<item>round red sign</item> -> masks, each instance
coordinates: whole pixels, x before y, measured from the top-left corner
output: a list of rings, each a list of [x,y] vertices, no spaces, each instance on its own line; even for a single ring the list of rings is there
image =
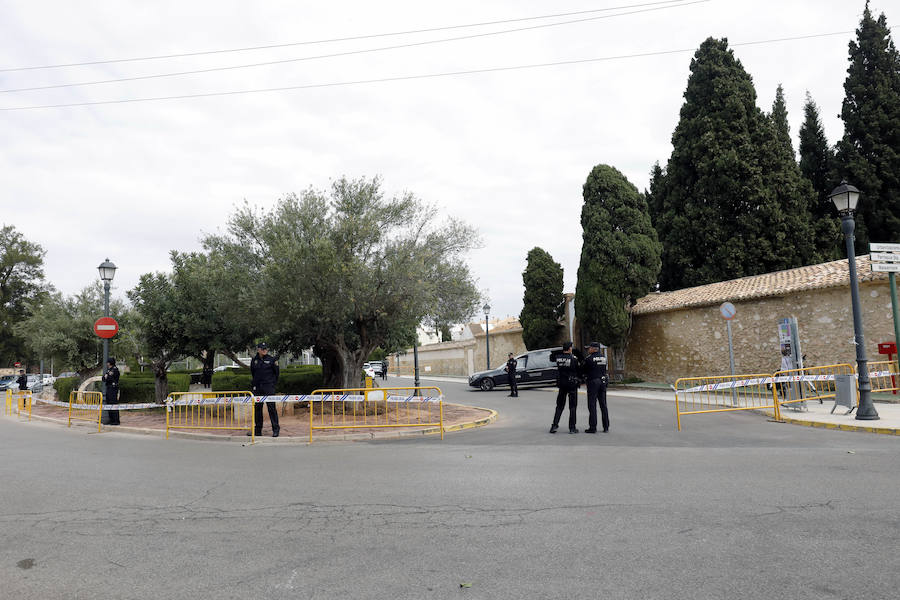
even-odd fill
[[[112,317],[101,317],[94,323],[94,331],[97,336],[101,338],[111,338],[115,336],[118,331],[118,324]]]

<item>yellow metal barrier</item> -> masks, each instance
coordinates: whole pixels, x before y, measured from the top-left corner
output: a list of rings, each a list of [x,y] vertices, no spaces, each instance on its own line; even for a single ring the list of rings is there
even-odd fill
[[[95,391],[71,391],[69,401],[68,426],[71,426],[73,420],[80,420],[92,422],[96,421],[98,430],[101,431],[101,420],[103,404],[103,393]]]
[[[309,436],[312,443],[314,430],[337,429],[356,429],[406,427],[439,427],[442,440],[444,435],[442,392],[438,387],[427,386],[423,387],[404,387],[329,389],[315,390],[309,397]]]
[[[680,378],[674,384],[677,428],[681,430],[681,415],[753,410],[771,409],[775,412],[776,418],[780,418],[777,404],[768,386],[771,380],[771,374],[743,374],[738,375]]]
[[[819,400],[820,404],[827,399],[834,400],[836,393],[835,375],[855,375],[854,367],[849,364],[835,364],[774,372],[773,394],[778,412],[775,418],[780,420],[780,408],[786,405],[793,405],[807,401]]]
[[[15,414],[21,416],[23,412],[27,413],[28,420],[31,421],[32,404],[33,398],[31,390],[15,391],[8,389],[6,391],[6,404],[5,415],[11,415]]]
[[[251,391],[228,391],[226,392],[190,392],[170,393],[166,401],[166,439],[168,439],[170,429],[229,430],[250,431],[251,443],[255,441],[254,430],[254,414]]]
[[[897,360],[885,361],[869,362],[868,366],[870,373],[870,377],[872,392],[893,392],[895,395],[900,389],[900,371]]]

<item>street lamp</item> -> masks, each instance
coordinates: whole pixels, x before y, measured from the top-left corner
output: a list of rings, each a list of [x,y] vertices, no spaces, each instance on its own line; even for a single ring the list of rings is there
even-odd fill
[[[110,284],[114,277],[117,267],[108,258],[97,267],[104,286],[104,316],[109,318],[110,314],[109,306],[110,288]],[[101,367],[101,374],[105,368],[109,357],[109,338],[103,338],[103,361]],[[106,383],[102,382],[102,388],[104,400],[106,399]],[[105,420],[107,424],[109,420],[108,411],[103,411]]]
[[[485,302],[483,309],[485,315],[486,325],[485,329],[486,337],[486,362],[487,366],[486,369],[490,371],[490,357],[489,334],[489,323],[488,319],[490,310],[491,308],[489,304]]]
[[[856,266],[854,242],[855,221],[854,217],[860,192],[857,188],[842,181],[840,185],[832,191],[829,197],[835,205],[841,218],[842,231],[845,237],[848,258],[857,363],[859,399],[859,403],[856,415],[856,420],[876,420],[880,418],[874,407],[871,398],[871,389],[865,349],[864,335],[859,296],[857,271]]]

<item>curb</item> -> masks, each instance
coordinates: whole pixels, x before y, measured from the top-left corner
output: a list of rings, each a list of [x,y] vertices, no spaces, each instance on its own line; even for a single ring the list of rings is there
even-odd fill
[[[894,428],[872,427],[815,421],[811,421],[782,417],[781,421],[788,424],[833,430],[850,431],[880,434],[889,435],[900,436],[900,429]]]
[[[441,427],[431,427],[426,429],[410,431],[403,431],[381,436],[374,433],[364,433],[330,436],[326,439],[319,438],[312,441],[365,441],[399,439],[414,436],[440,434]],[[176,437],[184,439],[249,443],[247,436],[219,435],[184,431],[170,430],[169,437]],[[496,421],[498,414],[495,410],[479,407],[464,405],[470,408],[474,408],[491,412],[488,416],[471,422],[460,423],[444,428],[444,433],[448,433],[485,426]],[[166,430],[121,426],[103,426],[101,432],[118,432],[144,435],[159,436],[166,440]],[[266,439],[266,445],[273,444],[281,445],[312,444],[307,437],[286,437],[276,440],[263,436],[257,436],[255,440]],[[31,419],[63,425],[69,430],[68,420],[45,416],[32,414]],[[79,427],[87,426],[94,427],[92,423],[80,422],[72,425]]]

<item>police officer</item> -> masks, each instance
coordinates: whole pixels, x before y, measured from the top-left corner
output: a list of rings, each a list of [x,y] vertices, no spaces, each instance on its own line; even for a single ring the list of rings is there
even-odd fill
[[[509,379],[510,391],[509,397],[518,397],[516,375],[517,361],[514,357],[513,353],[508,353],[508,360],[506,364],[506,371]]]
[[[569,433],[578,433],[576,423],[577,392],[580,381],[580,366],[577,359],[573,354],[573,344],[570,340],[563,344],[563,352],[555,357],[558,372],[557,377],[558,393],[556,403],[556,408],[553,421],[549,433],[555,433],[558,429],[558,424],[568,397],[569,415]]]
[[[19,376],[16,381],[19,387],[19,391],[27,391],[27,377],[24,370],[20,369]]]
[[[103,402],[107,405],[116,405],[118,402],[120,372],[116,366],[116,358],[110,357],[106,364],[106,369],[101,379],[106,383],[106,396]],[[108,425],[120,425],[119,410],[108,410]]]
[[[584,359],[583,371],[587,387],[587,398],[589,413],[589,428],[584,431],[588,433],[597,433],[597,404],[599,399],[601,413],[603,432],[608,432],[609,426],[607,403],[607,358],[600,353],[601,344],[592,341],[588,347],[588,356]]]
[[[268,355],[268,348],[266,342],[258,343],[258,351],[251,361],[250,367],[252,378],[251,382],[253,394],[257,396],[271,395],[275,393],[275,386],[278,379],[280,370],[275,358]],[[266,404],[273,433],[273,437],[278,437],[280,432],[279,420],[276,406],[274,402],[267,402]],[[255,436],[261,436],[263,420],[262,403],[254,402]]]

